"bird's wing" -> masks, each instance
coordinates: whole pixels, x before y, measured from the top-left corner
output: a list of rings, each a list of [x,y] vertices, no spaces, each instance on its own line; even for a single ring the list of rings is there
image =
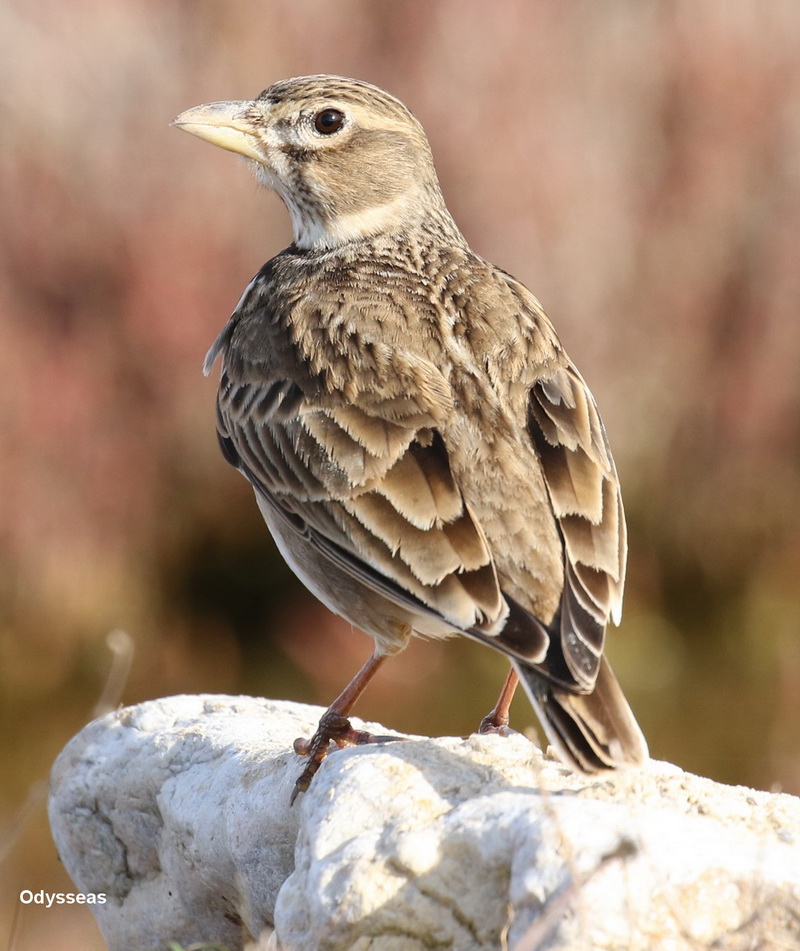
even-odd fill
[[[453,477],[439,426],[453,408],[450,388],[439,369],[424,358],[386,349],[383,353],[381,382],[359,392],[350,392],[346,401],[329,392],[326,399],[311,398],[297,385],[284,380],[267,384],[258,366],[239,358],[225,361],[218,398],[218,433],[226,459],[242,471],[284,524],[303,534],[319,553],[380,594],[483,640],[494,635],[512,615],[508,633],[497,645],[528,661],[543,660],[548,638],[543,628],[503,599],[488,543]]]
[[[588,691],[596,680],[608,619],[620,620],[627,549],[626,528],[618,480],[605,431],[591,393],[577,370],[568,362],[532,386],[528,404],[528,430],[540,458],[553,511],[559,527],[565,550],[565,583],[560,612],[560,654],[552,647],[547,666],[554,678]]]

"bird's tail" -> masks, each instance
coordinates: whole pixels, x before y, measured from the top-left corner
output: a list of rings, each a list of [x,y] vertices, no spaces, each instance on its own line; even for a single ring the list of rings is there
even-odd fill
[[[527,694],[544,727],[548,739],[564,762],[576,771],[590,774],[629,765],[641,765],[648,757],[647,744],[609,664],[603,656],[600,661],[596,683],[592,692],[585,694],[573,693],[549,681],[534,669],[516,659],[512,661]]]

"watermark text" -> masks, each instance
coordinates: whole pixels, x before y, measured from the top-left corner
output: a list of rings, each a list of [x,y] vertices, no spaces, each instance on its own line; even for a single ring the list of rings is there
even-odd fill
[[[29,889],[25,889],[20,892],[19,899],[20,903],[42,905],[49,909],[54,905],[73,904],[104,904],[107,900],[106,893],[51,893],[41,890],[35,892]]]

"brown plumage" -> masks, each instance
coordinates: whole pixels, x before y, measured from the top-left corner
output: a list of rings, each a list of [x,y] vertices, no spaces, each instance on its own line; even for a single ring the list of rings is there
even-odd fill
[[[344,717],[381,657],[401,650],[414,633],[439,638],[462,632],[507,654],[559,754],[570,766],[586,772],[644,761],[645,742],[603,654],[606,623],[619,620],[626,561],[626,530],[616,470],[593,398],[537,301],[522,284],[471,252],[445,207],[423,129],[403,104],[375,86],[327,75],[277,82],[254,101],[215,103],[189,110],[174,120],[179,127],[251,159],[259,178],[282,197],[292,217],[296,240],[257,273],[207,357],[206,371],[222,357],[217,427],[224,456],[252,482],[260,509],[284,556],[305,584],[330,608],[375,638],[376,653],[359,680],[332,708],[339,735],[350,735]],[[322,730],[311,745],[312,763],[299,786],[304,789],[336,730]]]

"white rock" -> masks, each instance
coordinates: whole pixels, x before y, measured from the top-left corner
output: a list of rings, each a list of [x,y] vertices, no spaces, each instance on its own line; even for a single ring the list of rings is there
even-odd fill
[[[424,949],[549,951],[688,951],[711,946],[720,951],[800,947],[800,799],[714,784],[662,763],[592,781],[570,774],[520,736],[420,739],[333,753],[293,809],[288,798],[304,761],[290,751],[294,737],[311,734],[322,711],[317,707],[248,698],[190,696],[154,701],[108,715],[88,726],[69,743],[54,765],[49,817],[63,862],[82,892],[105,892],[108,902],[92,906],[111,951],[161,951],[168,943],[221,942],[233,951],[252,938],[281,951],[420,951]]]

